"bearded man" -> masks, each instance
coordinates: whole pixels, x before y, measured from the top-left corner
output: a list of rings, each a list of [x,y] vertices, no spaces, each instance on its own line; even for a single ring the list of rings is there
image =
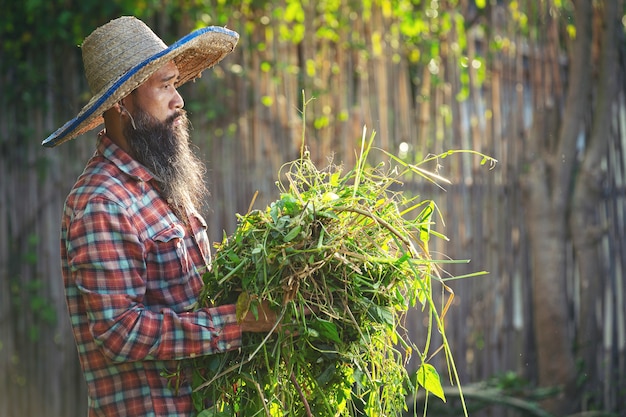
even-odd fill
[[[47,138],[42,144],[52,147],[76,137],[104,123],[104,129],[98,135],[96,150],[66,199],[61,229],[61,260],[68,310],[88,391],[89,416],[123,417],[128,416],[190,416],[194,414],[190,384],[184,378],[184,359],[240,348],[242,331],[267,332],[275,325],[276,315],[265,305],[256,319],[250,314],[241,322],[237,322],[234,304],[196,310],[197,298],[203,284],[202,275],[210,265],[210,248],[205,221],[196,209],[206,196],[202,163],[192,152],[189,141],[189,125],[177,87],[198,76],[232,51],[238,40],[237,33],[223,28],[211,27],[195,31],[168,47],[141,21],[132,17],[121,17],[98,28],[84,40],[82,51],[86,75],[93,97],[77,116]],[[181,374],[175,390],[163,373]]]

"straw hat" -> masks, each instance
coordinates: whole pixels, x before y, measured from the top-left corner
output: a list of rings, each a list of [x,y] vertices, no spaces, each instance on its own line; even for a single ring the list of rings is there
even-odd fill
[[[145,23],[133,17],[120,17],[96,29],[86,38],[81,46],[86,77],[93,96],[76,117],[66,123],[42,142],[45,147],[54,147],[103,124],[103,113],[143,83],[153,74],[170,61],[174,61],[178,68],[180,76],[177,86],[201,76],[202,71],[215,65],[235,48],[239,37],[236,32],[220,27],[207,27],[194,31],[168,47]]]

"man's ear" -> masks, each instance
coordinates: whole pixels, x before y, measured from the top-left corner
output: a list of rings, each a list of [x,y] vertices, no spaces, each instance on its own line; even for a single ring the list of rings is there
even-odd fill
[[[120,116],[128,116],[132,125],[135,130],[136,128],[135,122],[131,114],[126,108],[123,104],[123,99],[114,104],[114,106],[117,110]]]
[[[126,102],[128,98],[128,96],[125,96],[117,102],[116,102],[114,106],[118,109],[118,112],[127,112],[127,110],[125,106],[127,104]]]
[[[113,106],[108,110],[112,110],[114,113],[119,114],[123,112],[123,108],[124,108],[121,101],[114,103]]]

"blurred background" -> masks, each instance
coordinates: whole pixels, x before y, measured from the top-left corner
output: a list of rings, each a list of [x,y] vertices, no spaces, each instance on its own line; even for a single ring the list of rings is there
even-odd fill
[[[85,417],[86,393],[65,308],[59,257],[59,232],[63,201],[95,148],[96,130],[52,150],[41,147],[41,141],[77,113],[90,97],[83,71],[79,44],[93,29],[123,14],[141,17],[167,44],[203,25],[227,26],[242,35],[235,52],[199,79],[180,88],[193,124],[192,139],[208,165],[207,179],[212,195],[205,209],[213,241],[236,228],[236,213],[246,213],[257,190],[256,208],[261,208],[279,196],[275,185],[281,165],[298,157],[303,139],[320,168],[332,161],[352,167],[364,130],[376,132],[375,145],[413,163],[452,149],[476,150],[499,160],[495,167],[481,165],[481,158],[468,154],[452,155],[429,167],[453,182],[442,189],[418,178],[405,184],[406,191],[435,201],[441,213],[433,227],[450,239],[431,242],[436,257],[467,261],[445,267],[453,277],[485,270],[488,275],[446,282],[456,295],[445,318],[447,335],[472,416],[626,416],[626,262],[625,215],[626,69],[625,12],[623,0],[316,0],[134,0],[0,0],[0,416]],[[448,404],[430,400],[428,415],[462,415],[447,374],[444,354],[433,357],[449,396]],[[425,327],[421,311],[410,311],[406,325],[410,335],[418,341]]]

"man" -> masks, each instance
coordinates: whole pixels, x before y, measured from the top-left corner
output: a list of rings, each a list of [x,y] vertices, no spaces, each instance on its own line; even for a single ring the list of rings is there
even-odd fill
[[[257,319],[248,314],[240,324],[235,318],[235,306],[229,305],[196,311],[197,297],[203,284],[202,275],[210,263],[210,248],[205,221],[195,209],[206,196],[202,164],[189,148],[189,125],[177,87],[216,64],[235,47],[239,35],[224,28],[206,28],[195,31],[168,47],[141,20],[123,16],[97,29],[84,40],[82,51],[86,74],[93,97],[80,113],[44,141],[44,146],[56,146],[96,127],[104,121],[105,127],[98,135],[97,149],[67,198],[62,222],[61,241],[62,269],[69,313],[89,394],[89,416],[189,416],[194,413],[190,386],[184,377],[183,359],[240,348],[242,332],[269,332],[275,324],[276,316],[265,305]],[[162,374],[181,373],[175,384]]]

